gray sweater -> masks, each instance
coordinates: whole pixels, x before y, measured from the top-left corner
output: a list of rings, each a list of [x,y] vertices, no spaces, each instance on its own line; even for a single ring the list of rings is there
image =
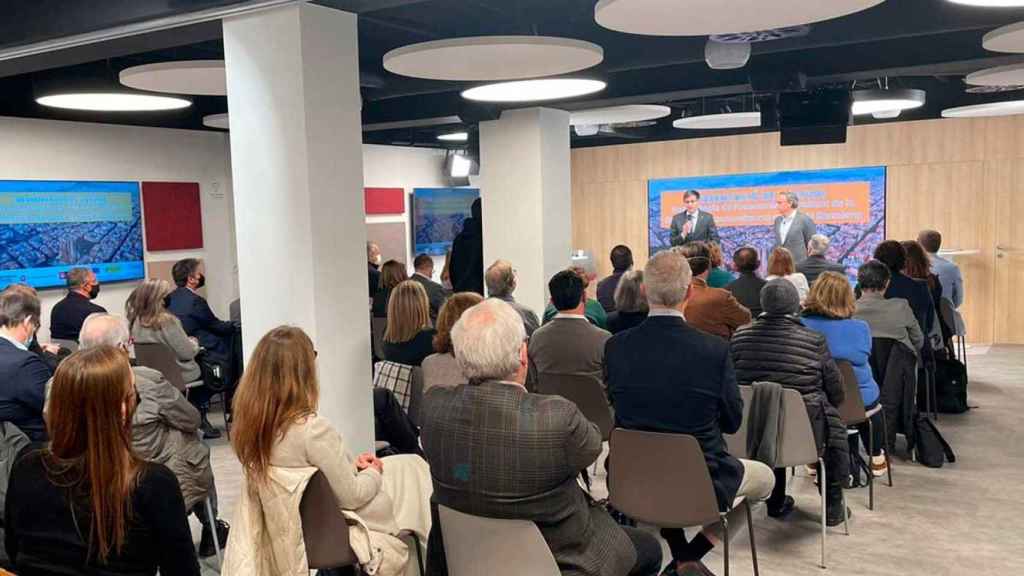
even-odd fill
[[[174,352],[184,380],[189,383],[201,380],[201,372],[195,358],[199,351],[199,345],[188,338],[180,322],[176,317],[169,315],[167,319],[159,328],[146,327],[136,324],[132,329],[132,337],[136,343],[158,343],[166,345]]]

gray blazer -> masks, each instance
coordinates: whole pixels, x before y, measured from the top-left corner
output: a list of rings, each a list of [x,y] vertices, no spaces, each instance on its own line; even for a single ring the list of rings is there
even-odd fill
[[[557,396],[530,394],[520,386],[499,382],[485,382],[478,385],[432,388],[424,397],[421,413],[421,438],[425,459],[430,463],[434,502],[465,513],[488,517],[532,520],[538,527],[564,575],[575,576],[622,576],[630,573],[636,562],[636,552],[629,538],[602,507],[589,504],[576,477],[601,454],[601,436],[595,424],[589,422],[572,402]]]
[[[609,332],[594,326],[582,316],[578,319],[557,317],[536,330],[530,340],[528,348],[529,363],[528,367],[527,388],[535,391],[540,374],[567,374],[592,376],[598,380],[603,382],[605,342],[612,336]]]
[[[416,273],[410,278],[421,284],[425,290],[427,294],[430,307],[430,316],[432,320],[436,320],[439,311],[450,294],[443,286],[426,277]]]
[[[703,241],[720,242],[720,238],[714,218],[711,213],[700,210],[697,216],[697,221],[689,235],[683,236],[683,229],[686,222],[687,214],[685,211],[674,216],[671,223],[670,234],[670,243],[674,246],[681,245],[691,241]]]
[[[894,338],[915,352],[921,350],[924,342],[924,335],[906,299],[900,298],[885,299],[881,294],[864,293],[857,301],[857,306],[854,318],[865,321],[869,326],[873,338]]]
[[[438,386],[452,387],[468,383],[466,378],[453,355],[448,353],[435,353],[425,358],[421,365],[423,376],[423,393],[427,392],[431,388]]]
[[[795,263],[799,263],[807,258],[807,246],[810,239],[816,232],[816,227],[812,219],[802,212],[797,211],[792,224],[785,239],[781,238],[780,232],[783,216],[777,216],[774,221],[773,227],[775,242],[775,246],[781,246],[788,249],[793,255]]]
[[[513,296],[508,295],[506,296],[496,296],[496,298],[509,304],[519,313],[523,320],[525,331],[526,329],[527,338],[531,338],[533,334],[541,324],[535,312],[515,300]]]

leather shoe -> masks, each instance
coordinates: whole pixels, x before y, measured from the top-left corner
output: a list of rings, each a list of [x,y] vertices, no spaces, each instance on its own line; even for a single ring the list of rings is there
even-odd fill
[[[795,502],[794,498],[790,496],[786,496],[782,505],[777,509],[768,506],[767,515],[770,517],[778,519],[783,519],[793,511],[795,507]]]
[[[209,557],[216,554],[216,548],[213,539],[211,530],[204,526],[202,533],[198,555],[203,558]],[[222,520],[216,520],[217,537],[217,541],[220,545],[220,548],[223,550],[227,542],[230,528],[229,524]]]
[[[834,527],[844,523],[844,519],[841,507],[838,510],[830,509],[827,512],[826,525],[829,527]],[[846,519],[852,518],[852,511],[848,508],[846,508]]]
[[[221,432],[203,415],[200,428],[204,439],[217,439],[222,436]]]

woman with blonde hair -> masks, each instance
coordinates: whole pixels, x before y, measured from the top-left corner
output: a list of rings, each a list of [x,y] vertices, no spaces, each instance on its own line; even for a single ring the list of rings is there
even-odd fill
[[[870,412],[880,403],[880,387],[874,380],[870,360],[872,345],[871,329],[865,321],[851,318],[856,311],[856,303],[851,285],[847,277],[836,272],[828,271],[820,274],[811,289],[802,312],[804,325],[825,336],[832,358],[838,361],[845,360],[852,366],[866,410]],[[876,477],[886,473],[887,462],[882,449],[882,431],[881,410],[872,416],[874,436],[871,471]],[[863,441],[865,449],[869,449],[868,435],[870,428],[866,422],[859,426],[859,434]],[[854,443],[850,451],[855,454],[857,447]]]
[[[404,263],[394,260],[388,260],[381,267],[379,285],[377,291],[372,298],[372,316],[379,318],[388,316],[388,304],[393,290],[402,282],[408,280],[408,274]]]
[[[423,360],[434,351],[432,342],[436,332],[431,325],[429,313],[429,301],[424,288],[419,282],[409,280],[399,283],[392,292],[388,305],[388,320],[383,339],[384,360],[412,366],[420,366]]]
[[[414,455],[391,456],[382,460],[367,452],[354,459],[346,448],[342,436],[318,413],[319,391],[315,348],[306,333],[297,327],[281,326],[270,331],[259,341],[248,363],[234,399],[234,424],[230,440],[244,471],[245,484],[233,525],[222,573],[226,576],[266,576],[308,574],[299,508],[303,487],[317,470],[324,474],[342,511],[354,522],[348,537],[360,563],[370,573],[388,576],[403,574],[410,552],[398,537],[399,527],[396,518],[429,518],[430,477],[426,462]],[[428,534],[429,526],[406,526],[422,536]]]
[[[776,247],[772,252],[769,257],[766,281],[770,281],[777,278],[784,278],[795,286],[799,296],[800,304],[803,305],[810,289],[806,278],[803,273],[796,272],[795,262],[791,252],[787,249],[783,247]]]
[[[483,297],[474,292],[460,292],[451,296],[440,309],[437,320],[436,333],[433,338],[433,348],[435,353],[425,358],[422,363],[424,382],[423,389],[424,393],[432,387],[437,386],[443,386],[454,387],[468,382],[461,369],[456,362],[451,337],[451,331],[453,327],[465,311],[483,301]]]
[[[52,382],[46,418],[50,442],[45,448],[24,453],[13,466],[6,496],[6,548],[16,574],[76,574],[131,575],[198,576],[200,572],[181,491],[173,473],[163,465],[143,461],[132,452],[131,422],[136,406],[134,379],[126,354],[111,346],[101,346],[73,353],[59,365]]]

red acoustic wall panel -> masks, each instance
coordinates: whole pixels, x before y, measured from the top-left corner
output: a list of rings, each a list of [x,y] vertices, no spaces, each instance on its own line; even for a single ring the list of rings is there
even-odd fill
[[[405,196],[404,189],[400,188],[364,188],[365,202],[365,211],[367,215],[386,214],[403,214],[405,211]]]
[[[198,182],[143,182],[142,187],[146,245],[147,251],[159,251],[203,248],[203,242],[200,191]]]

